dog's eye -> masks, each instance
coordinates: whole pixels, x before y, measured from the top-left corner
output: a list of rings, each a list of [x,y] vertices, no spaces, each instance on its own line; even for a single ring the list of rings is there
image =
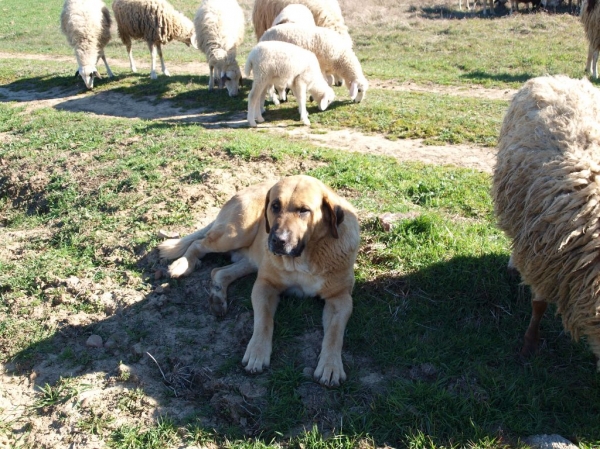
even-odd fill
[[[272,212],[277,213],[279,213],[281,209],[281,206],[279,202],[273,202],[271,206]]]
[[[310,213],[310,209],[302,207],[302,208],[299,209],[299,213],[302,215],[306,215]]]

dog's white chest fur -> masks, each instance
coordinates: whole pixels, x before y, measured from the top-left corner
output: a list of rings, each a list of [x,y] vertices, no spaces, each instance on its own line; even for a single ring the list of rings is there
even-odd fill
[[[297,258],[282,256],[281,261],[287,274],[285,281],[286,286],[285,293],[294,295],[311,297],[316,296],[322,289],[325,279],[321,276],[312,274],[309,269],[309,265],[303,257]]]

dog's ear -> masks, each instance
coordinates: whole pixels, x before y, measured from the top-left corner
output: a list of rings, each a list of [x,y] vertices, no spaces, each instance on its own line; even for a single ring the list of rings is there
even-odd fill
[[[265,201],[264,214],[265,220],[266,232],[269,233],[270,231],[270,227],[268,219],[268,210],[270,199],[270,190],[271,192],[270,188],[266,196]]]
[[[338,226],[343,222],[344,218],[344,212],[342,208],[338,205],[333,203],[329,195],[324,195],[322,205],[324,221],[329,225],[330,231],[333,237],[337,239],[339,237],[338,232]]]

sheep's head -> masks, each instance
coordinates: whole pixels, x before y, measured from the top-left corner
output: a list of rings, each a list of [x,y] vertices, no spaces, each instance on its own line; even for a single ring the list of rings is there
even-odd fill
[[[363,79],[353,80],[349,85],[349,93],[350,97],[353,101],[358,103],[362,101],[365,97],[368,86],[368,82],[364,77]]]
[[[87,65],[89,66],[84,66],[79,68],[75,74],[75,76],[80,75],[83,79],[85,84],[88,89],[93,89],[94,79],[97,78],[102,78],[98,72],[96,67],[92,65]]]
[[[242,85],[242,77],[240,68],[236,65],[232,67],[228,67],[228,70],[222,71],[221,76],[219,81],[219,85],[221,88],[226,87],[228,91],[229,96],[232,97],[237,96],[239,92],[239,89]]]
[[[321,112],[322,111],[326,110],[328,106],[332,103],[335,98],[335,94],[333,90],[330,86],[326,86],[326,88],[322,91],[311,91],[311,98],[317,102],[318,108]]]

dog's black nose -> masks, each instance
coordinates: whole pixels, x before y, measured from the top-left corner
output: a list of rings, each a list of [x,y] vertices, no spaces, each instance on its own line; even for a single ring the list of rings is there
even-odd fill
[[[285,248],[286,244],[286,240],[276,233],[272,232],[269,236],[268,242],[269,250],[273,253],[277,255],[288,255]]]

